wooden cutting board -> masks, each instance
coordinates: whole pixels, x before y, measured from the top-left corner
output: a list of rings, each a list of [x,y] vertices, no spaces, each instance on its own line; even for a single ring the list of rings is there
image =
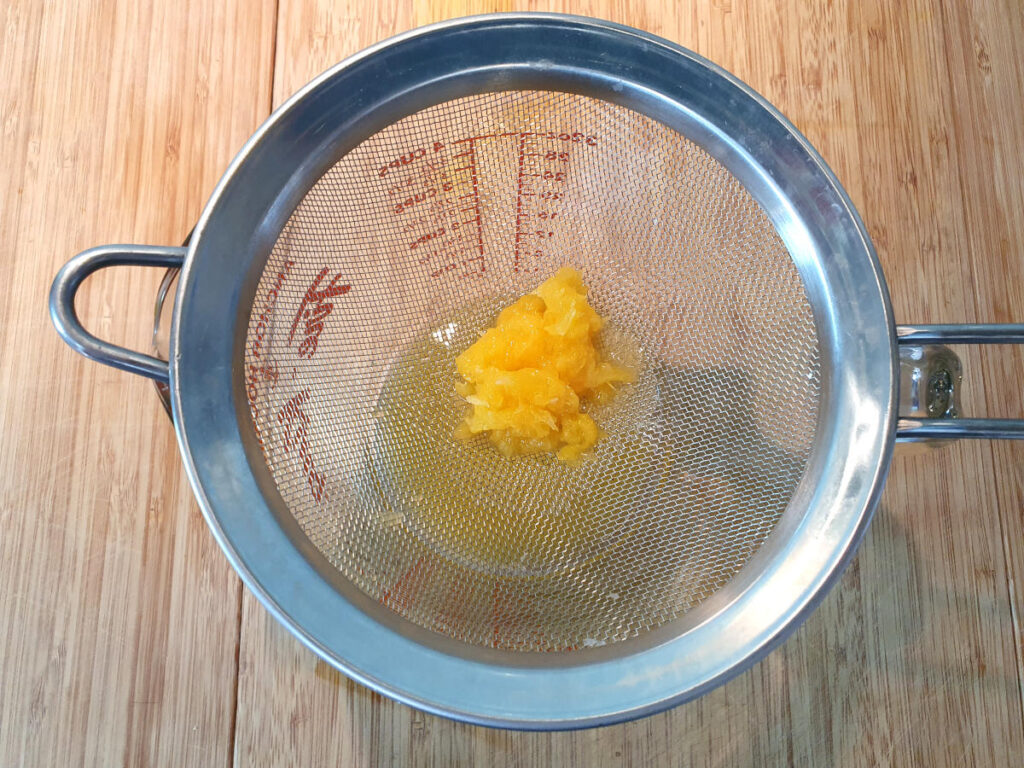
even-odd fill
[[[1020,765],[1024,751],[1020,581],[1024,574],[1024,445],[975,442],[896,459],[880,510],[852,566],[804,627],[762,663],[698,701],[630,724],[574,733],[536,734],[504,732],[456,724],[391,702],[340,676],[292,639],[243,588],[205,527],[182,472],[172,431],[149,382],[85,361],[56,339],[45,310],[49,282],[61,264],[80,249],[107,242],[176,244],[187,233],[231,156],[277,104],[326,67],[375,41],[421,24],[468,13],[515,9],[570,11],[608,18],[659,34],[695,50],[738,75],[786,113],[833,167],[867,223],[890,284],[898,322],[1024,321],[1024,7],[1016,0],[927,2],[763,0],[530,2],[286,0],[7,2],[0,9],[0,740],[0,766],[115,765],[697,765]],[[87,328],[136,348],[148,348],[158,272],[122,268],[89,279],[78,304]],[[1024,359],[1003,348],[965,351],[967,397],[973,414],[1024,416]]]

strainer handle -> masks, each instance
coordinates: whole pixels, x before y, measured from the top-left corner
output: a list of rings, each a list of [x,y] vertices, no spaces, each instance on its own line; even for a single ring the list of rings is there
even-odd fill
[[[51,318],[58,333],[68,345],[87,358],[165,383],[169,383],[169,364],[155,357],[131,350],[102,340],[87,331],[78,318],[74,302],[78,290],[84,279],[97,270],[107,267],[127,265],[161,267],[182,267],[187,250],[183,247],[124,245],[106,245],[83,251],[70,260],[57,274],[51,287],[49,302]]]
[[[901,360],[905,357],[902,353],[909,348],[923,351],[925,356],[941,357],[950,364],[942,363],[933,369],[939,376],[937,381],[938,395],[947,398],[943,403],[943,414],[934,418],[925,413],[920,416],[901,413],[897,425],[897,440],[904,441],[928,440],[944,440],[965,438],[986,439],[1024,439],[1024,419],[957,419],[954,389],[959,387],[960,373],[960,361],[953,353],[938,345],[949,344],[1024,344],[1024,324],[935,324],[897,327],[897,341],[901,349]],[[901,406],[907,406],[905,393],[901,393]],[[953,402],[947,409],[946,402]]]

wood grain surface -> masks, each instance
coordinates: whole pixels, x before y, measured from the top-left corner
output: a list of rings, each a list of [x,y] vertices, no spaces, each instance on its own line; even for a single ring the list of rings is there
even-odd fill
[[[342,677],[302,647],[243,589],[203,523],[177,456],[174,435],[149,382],[85,361],[56,339],[45,310],[49,282],[64,261],[82,248],[107,242],[176,243],[186,234],[230,158],[274,106],[337,60],[391,34],[450,16],[501,10],[557,10],[599,16],[642,28],[692,48],[736,74],[785,112],[833,167],[868,225],[888,279],[898,322],[1024,321],[1024,12],[1019,0],[925,2],[765,0],[504,2],[307,0],[135,2],[108,0],[50,3],[9,0],[0,9],[0,634],[0,767],[71,765],[496,765],[851,765],[1004,766],[1024,764],[1024,651],[1019,624],[1024,573],[1024,444],[965,442],[932,452],[897,455],[880,509],[853,565],[797,634],[753,669],[697,701],[633,723],[580,732],[533,735],[460,725],[395,704]],[[147,349],[158,273],[126,268],[101,273],[87,282],[77,305],[87,327],[130,346]],[[1024,358],[1012,349],[964,349],[967,395],[974,414],[1024,416]]]

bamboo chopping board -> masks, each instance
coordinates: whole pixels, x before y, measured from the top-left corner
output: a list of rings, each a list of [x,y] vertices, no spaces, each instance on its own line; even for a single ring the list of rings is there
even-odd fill
[[[576,733],[524,734],[460,725],[398,705],[344,679],[291,638],[241,586],[202,522],[177,457],[173,433],[148,382],[84,361],[56,339],[45,311],[46,291],[59,265],[78,250],[105,242],[176,243],[186,234],[231,156],[273,108],[324,68],[383,37],[441,18],[494,10],[558,10],[600,16],[652,31],[695,50],[738,75],[785,112],[834,168],[866,222],[888,277],[898,322],[1024,321],[1024,56],[1024,8],[1017,2],[869,2],[601,0],[517,4],[449,1],[241,0],[138,3],[110,0],[57,4],[11,0],[0,10],[0,472],[0,766],[105,765],[938,765],[1020,765],[1024,744],[1020,577],[1024,569],[1024,446],[978,442],[896,459],[881,507],[854,563],[807,624],[762,663],[698,701],[637,722]],[[78,305],[87,328],[131,346],[146,349],[159,273],[123,268],[89,279]],[[976,414],[1024,416],[1022,355],[998,349],[964,351],[968,396]]]

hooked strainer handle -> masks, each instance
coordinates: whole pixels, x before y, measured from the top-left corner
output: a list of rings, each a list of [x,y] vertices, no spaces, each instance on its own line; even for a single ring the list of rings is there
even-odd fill
[[[122,245],[107,245],[86,250],[71,259],[57,274],[51,288],[49,303],[51,318],[60,336],[75,350],[90,359],[165,383],[169,383],[169,366],[167,362],[102,340],[87,331],[81,323],[75,309],[74,301],[78,288],[87,276],[102,268],[123,265],[163,267],[181,267],[188,249],[181,247]]]
[[[956,398],[960,380],[960,361],[954,354],[940,344],[1024,344],[1024,324],[941,324],[897,327],[897,340],[900,347],[901,364],[911,375],[901,376],[900,413],[897,426],[897,440],[903,441],[956,439],[963,438],[1024,439],[1024,419],[958,419]]]

